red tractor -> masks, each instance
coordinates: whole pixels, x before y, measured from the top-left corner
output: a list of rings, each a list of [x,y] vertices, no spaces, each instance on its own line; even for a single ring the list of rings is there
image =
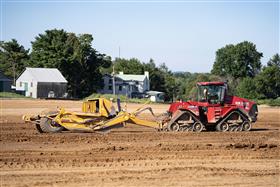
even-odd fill
[[[256,122],[258,113],[258,109],[256,103],[240,97],[227,95],[228,89],[227,83],[223,82],[198,82],[197,85],[197,101],[177,102],[171,104],[168,112],[170,113],[171,119],[168,123],[167,128],[171,131],[192,131],[199,132],[204,129],[208,130],[227,131],[248,131],[252,128],[252,123]]]

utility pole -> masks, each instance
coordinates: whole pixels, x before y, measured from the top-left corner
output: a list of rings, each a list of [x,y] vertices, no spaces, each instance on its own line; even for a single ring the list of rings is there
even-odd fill
[[[114,61],[113,64],[113,70],[112,77],[113,91],[113,95],[115,95],[115,74],[114,65]]]
[[[119,47],[119,60],[120,58],[120,45]]]
[[[113,91],[113,95],[117,94],[116,93],[115,82],[115,75],[114,62],[113,64],[113,68],[112,77]],[[120,58],[120,45],[119,47],[119,60]]]

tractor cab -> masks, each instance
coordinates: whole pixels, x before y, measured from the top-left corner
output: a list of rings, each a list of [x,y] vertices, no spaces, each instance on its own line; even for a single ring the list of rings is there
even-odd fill
[[[223,82],[198,82],[197,85],[197,91],[198,89],[197,96],[197,101],[212,104],[220,104],[224,103],[224,100],[227,88],[227,84]]]

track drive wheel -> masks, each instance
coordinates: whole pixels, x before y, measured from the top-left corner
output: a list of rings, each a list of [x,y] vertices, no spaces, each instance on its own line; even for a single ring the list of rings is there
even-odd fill
[[[193,125],[193,131],[196,132],[201,132],[202,131],[204,127],[202,123],[198,122],[195,122]]]
[[[168,128],[169,131],[179,131],[180,129],[180,125],[176,122],[175,122],[171,124]]]
[[[228,123],[224,122],[220,124],[219,123],[216,127],[216,130],[219,131],[224,132],[229,130],[229,126]]]
[[[249,121],[245,121],[242,126],[242,130],[245,131],[250,131],[252,127],[252,125]]]

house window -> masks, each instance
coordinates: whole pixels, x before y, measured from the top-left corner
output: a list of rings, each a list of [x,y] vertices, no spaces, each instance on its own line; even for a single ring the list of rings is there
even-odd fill
[[[112,84],[112,79],[109,79],[109,84]]]
[[[20,82],[20,87],[22,87],[22,82]]]
[[[33,87],[33,83],[32,81],[30,87]]]
[[[122,91],[122,86],[119,86],[119,91]]]
[[[135,81],[135,84],[138,85],[140,83],[137,81]]]
[[[108,86],[110,87],[107,89],[112,90],[112,86]]]
[[[30,97],[32,97],[32,92],[30,92]]]

